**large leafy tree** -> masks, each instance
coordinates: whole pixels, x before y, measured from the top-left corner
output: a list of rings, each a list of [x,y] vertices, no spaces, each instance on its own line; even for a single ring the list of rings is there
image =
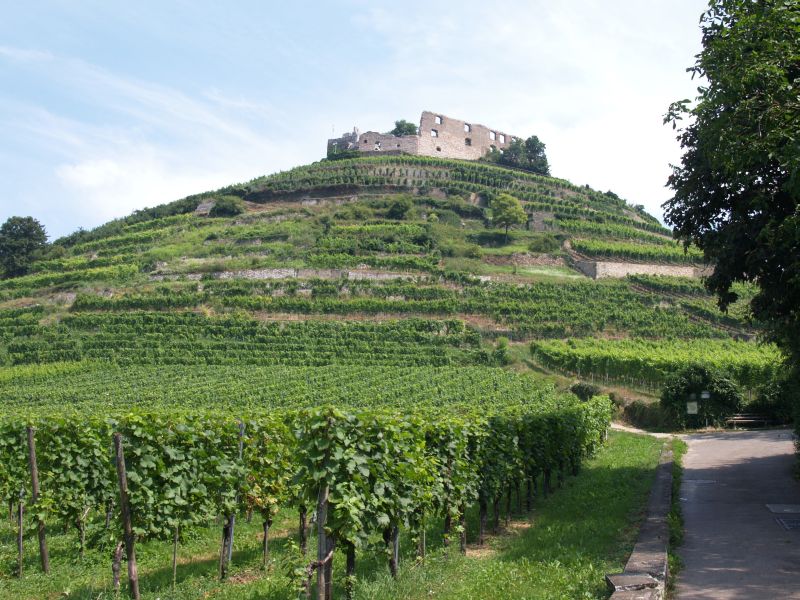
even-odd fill
[[[687,100],[672,104],[665,118],[676,128],[685,117],[689,124],[679,129],[678,139],[684,152],[680,166],[674,167],[668,182],[675,196],[665,204],[665,218],[683,242],[696,244],[716,267],[706,283],[725,307],[737,298],[732,286],[739,281],[755,281],[759,289],[750,306],[755,317],[765,324],[769,337],[787,351],[797,365],[800,361],[800,3],[796,0],[713,0],[701,19],[703,48],[690,72],[700,80],[699,95],[694,106]]]
[[[527,215],[518,199],[508,194],[500,194],[491,201],[492,217],[492,221],[494,225],[504,227],[506,243],[508,240],[508,231],[510,226],[523,224],[527,222]]]
[[[13,277],[25,274],[34,260],[40,255],[46,245],[47,235],[43,226],[35,218],[12,216],[0,228],[0,266],[3,270],[3,277]]]

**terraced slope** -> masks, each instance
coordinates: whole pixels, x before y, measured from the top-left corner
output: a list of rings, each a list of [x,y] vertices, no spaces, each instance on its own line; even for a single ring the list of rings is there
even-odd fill
[[[210,590],[207,595],[235,594],[202,564],[218,550],[220,574],[226,573],[226,548],[237,513],[235,567],[241,569],[250,512],[262,521],[264,577],[246,569],[235,572],[256,585],[278,583],[281,597],[295,597],[301,581],[286,575],[302,556],[278,537],[273,549],[278,560],[269,566],[266,541],[273,517],[281,529],[323,502],[339,555],[364,564],[358,580],[369,581],[387,556],[381,540],[399,539],[401,529],[437,544],[467,542],[466,515],[475,513],[479,541],[488,516],[512,515],[511,502],[573,476],[603,442],[613,407],[604,395],[585,402],[551,384],[537,371],[542,368],[639,386],[658,386],[669,371],[688,363],[705,362],[730,368],[739,381],[753,387],[773,376],[778,354],[749,340],[756,334],[743,308],[750,292],[741,288],[743,300],[723,316],[697,279],[643,276],[593,281],[575,266],[595,256],[692,270],[700,256],[677,247],[654,217],[614,196],[561,181],[481,164],[394,156],[323,162],[160,206],[56,241],[28,275],[0,282],[0,503],[29,519],[19,527],[33,548],[34,516],[44,514],[54,548],[77,547],[60,531],[76,531],[89,565],[107,561],[122,529],[116,492],[117,470],[109,452],[114,431],[124,445],[132,512],[142,556],[163,573],[164,547],[206,537],[219,545],[219,523],[223,523],[223,549],[196,545],[178,587]],[[500,191],[519,197],[530,217],[527,225],[506,233],[492,226],[492,203]],[[35,436],[44,500],[40,504],[28,493],[28,436]],[[53,553],[55,567],[72,586],[78,559],[65,549]],[[209,216],[208,207],[229,204],[233,195],[246,209],[232,217]],[[75,596],[105,594],[110,568],[103,575]],[[10,555],[0,553],[0,586],[7,586]],[[54,578],[36,578],[41,590],[63,590]],[[587,586],[604,589],[595,560]],[[35,569],[31,551],[24,556],[26,579]],[[167,584],[149,589],[153,597],[168,595]]]
[[[112,368],[160,367],[161,378],[148,372],[147,380],[168,390],[188,384],[175,374],[188,365],[273,366],[379,365],[400,367],[462,365],[497,367],[507,362],[507,351],[493,342],[499,335],[518,341],[593,339],[671,340],[670,344],[700,344],[710,354],[728,349],[733,338],[748,340],[755,334],[738,305],[729,315],[720,314],[697,280],[636,276],[621,280],[593,281],[573,268],[573,254],[653,261],[666,265],[696,263],[700,255],[678,247],[654,217],[614,196],[564,181],[477,163],[410,157],[381,157],[316,163],[137,213],[90,231],[80,231],[55,242],[49,255],[23,277],[0,281],[0,360],[6,365],[82,364]],[[533,355],[549,367],[595,377],[625,377],[627,361],[586,361],[586,340],[580,345],[536,346]],[[500,191],[519,197],[530,217],[529,225],[513,231],[508,239],[491,225],[491,202]],[[243,198],[247,212],[223,218],[194,213],[197,206],[228,196]],[[631,378],[660,382],[664,368],[630,367]],[[744,341],[736,353],[762,366],[765,352]],[[11,370],[0,383],[0,391],[16,389],[18,370]],[[56,382],[61,375],[43,368],[40,376]],[[637,347],[645,361],[652,342]],[[127,377],[116,377],[124,397]],[[602,347],[613,354],[619,349],[607,343]]]

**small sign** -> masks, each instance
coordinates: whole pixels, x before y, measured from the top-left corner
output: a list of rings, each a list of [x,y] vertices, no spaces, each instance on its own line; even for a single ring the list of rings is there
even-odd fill
[[[697,415],[698,413],[698,402],[696,401],[690,401],[686,403],[687,414],[692,415]]]
[[[710,392],[708,391],[702,391],[701,394],[700,398],[706,400],[710,398]]]

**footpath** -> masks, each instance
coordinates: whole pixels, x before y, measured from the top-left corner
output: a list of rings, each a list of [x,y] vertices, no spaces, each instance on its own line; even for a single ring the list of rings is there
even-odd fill
[[[689,449],[684,458],[684,471],[680,497],[685,523],[685,540],[679,551],[684,567],[677,578],[677,600],[743,600],[800,599],[800,484],[792,475],[796,459],[792,433],[788,430],[703,433],[684,436]]]

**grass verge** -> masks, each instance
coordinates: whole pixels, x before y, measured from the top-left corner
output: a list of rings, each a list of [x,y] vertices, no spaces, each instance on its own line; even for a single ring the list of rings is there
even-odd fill
[[[671,441],[671,448],[673,452],[672,483],[671,508],[668,517],[669,536],[668,557],[669,571],[667,583],[667,598],[674,598],[676,579],[682,568],[682,562],[676,550],[683,544],[684,524],[680,501],[680,490],[683,472],[683,458],[688,448],[686,442],[675,437]]]

